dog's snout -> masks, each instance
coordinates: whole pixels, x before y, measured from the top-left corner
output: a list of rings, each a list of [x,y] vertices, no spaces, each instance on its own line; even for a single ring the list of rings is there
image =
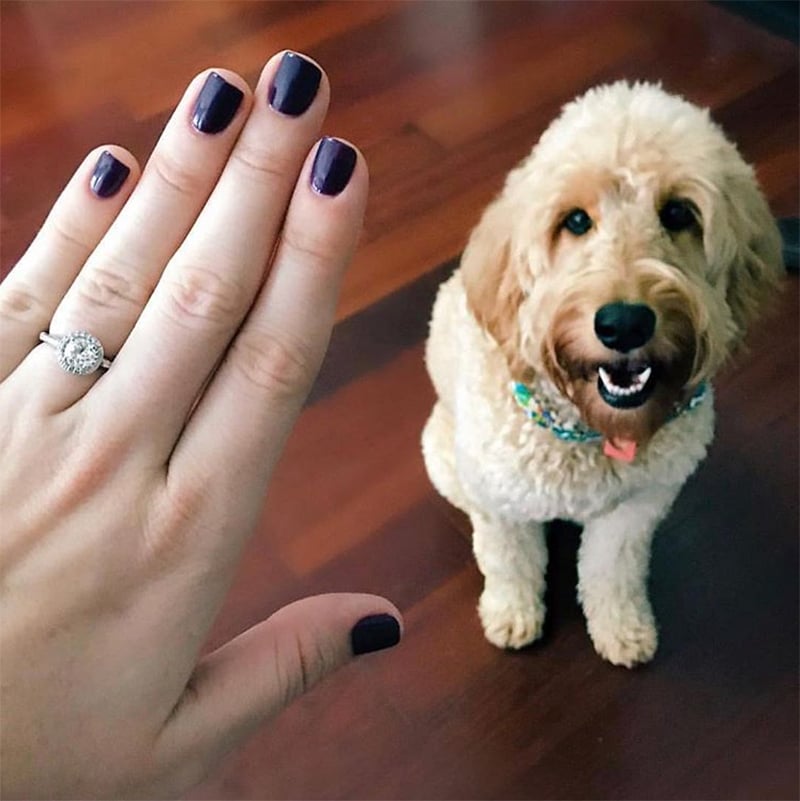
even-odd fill
[[[595,332],[599,340],[608,348],[624,353],[628,352],[645,344],[652,338],[656,323],[656,315],[648,305],[617,302],[602,306],[596,313],[594,321]]]

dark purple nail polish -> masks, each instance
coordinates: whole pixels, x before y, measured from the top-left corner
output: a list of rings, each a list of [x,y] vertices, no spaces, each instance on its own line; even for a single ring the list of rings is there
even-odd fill
[[[130,168],[116,158],[109,151],[105,151],[100,155],[89,182],[91,191],[100,198],[108,198],[116,194],[122,186],[130,173]]]
[[[311,184],[314,190],[321,194],[331,196],[336,195],[345,189],[353,173],[357,159],[356,151],[350,146],[339,140],[325,137],[321,141],[312,167]]]
[[[321,70],[314,64],[296,53],[286,52],[282,58],[269,91],[269,103],[272,108],[284,114],[292,116],[299,116],[309,108],[317,93],[322,75]]]
[[[195,104],[192,120],[193,126],[202,133],[214,134],[223,131],[233,119],[243,99],[243,92],[239,89],[226,81],[219,74],[211,72],[208,76]]]
[[[353,628],[351,634],[351,643],[353,655],[360,655],[392,647],[398,644],[401,636],[400,625],[397,619],[388,614],[378,614],[361,619]]]

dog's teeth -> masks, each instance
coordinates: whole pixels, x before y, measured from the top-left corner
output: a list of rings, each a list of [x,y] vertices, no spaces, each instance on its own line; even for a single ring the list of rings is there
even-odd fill
[[[652,367],[646,367],[639,373],[631,384],[631,388],[636,392],[643,390],[652,375]]]
[[[610,376],[606,370],[602,367],[599,367],[599,373],[600,377],[606,389],[612,394],[617,394],[619,389],[612,381]]]
[[[605,388],[609,393],[615,396],[620,397],[630,396],[641,392],[647,384],[652,374],[652,368],[648,366],[636,374],[627,387],[621,387],[616,384],[611,377],[610,373],[603,367],[598,367],[598,372]]]
[[[648,366],[637,375],[637,383],[642,387],[646,385],[652,374],[652,368]]]

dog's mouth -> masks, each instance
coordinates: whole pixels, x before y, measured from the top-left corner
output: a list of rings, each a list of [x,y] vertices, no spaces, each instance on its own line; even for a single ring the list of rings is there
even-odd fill
[[[597,387],[600,397],[610,406],[617,409],[633,409],[642,406],[651,396],[656,386],[658,379],[658,370],[656,364],[648,362],[620,362],[602,364],[597,367]]]

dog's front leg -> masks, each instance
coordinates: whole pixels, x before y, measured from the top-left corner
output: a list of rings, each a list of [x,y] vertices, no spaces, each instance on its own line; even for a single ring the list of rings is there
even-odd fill
[[[668,511],[679,489],[660,487],[643,491],[616,506],[612,511],[588,521],[584,527],[578,559],[579,597],[586,617],[588,630],[597,652],[611,663],[628,667],[649,661],[654,656],[657,646],[657,631],[647,592],[647,584],[652,536],[655,528]]]
[[[473,547],[478,565],[485,579],[484,587],[479,604],[479,613],[486,638],[497,647],[519,649],[541,636],[545,613],[544,596],[547,553],[543,524],[518,524],[499,521],[473,512],[470,516],[473,527]]]

